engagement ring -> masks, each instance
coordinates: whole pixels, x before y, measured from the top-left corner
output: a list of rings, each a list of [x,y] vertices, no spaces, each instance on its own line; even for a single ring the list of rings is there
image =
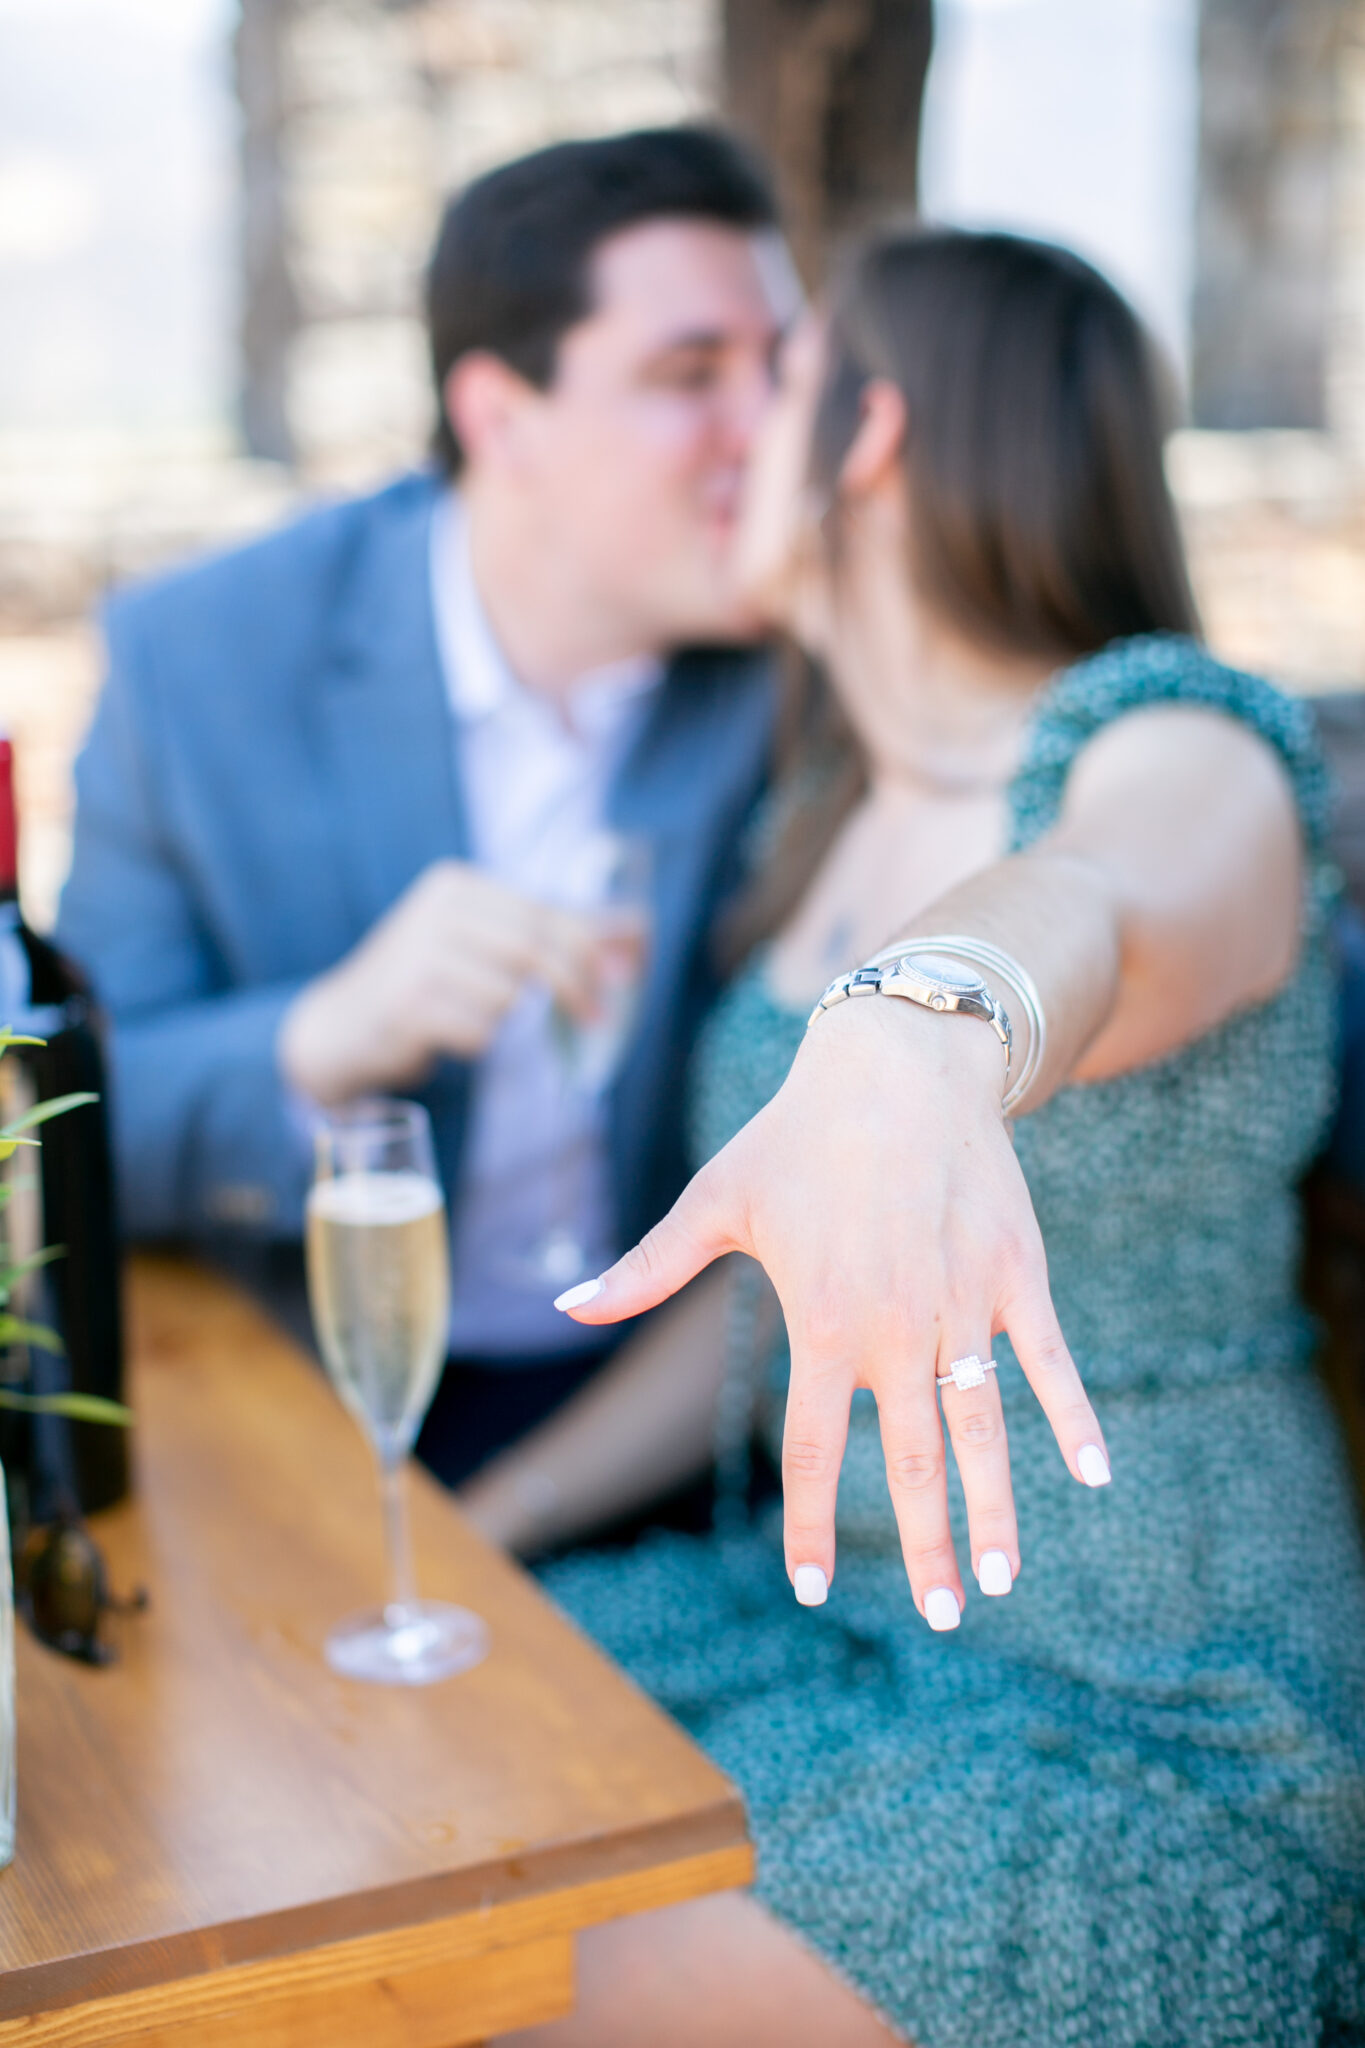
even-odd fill
[[[974,1390],[984,1385],[987,1372],[997,1369],[997,1362],[993,1359],[982,1360],[973,1354],[955,1361],[947,1371],[936,1375],[936,1383],[941,1386],[951,1383],[961,1391]]]

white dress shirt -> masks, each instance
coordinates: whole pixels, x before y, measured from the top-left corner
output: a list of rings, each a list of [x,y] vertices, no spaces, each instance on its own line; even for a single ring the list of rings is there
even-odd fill
[[[601,905],[607,880],[599,857],[608,790],[662,677],[661,661],[633,660],[584,677],[561,699],[542,698],[519,684],[494,637],[474,582],[465,511],[453,490],[439,499],[431,529],[431,580],[438,647],[459,739],[458,756],[473,861],[519,893],[587,910]],[[453,1195],[451,1352],[481,1358],[569,1355],[600,1343],[600,1335],[553,1310],[554,1285],[536,1275],[536,1254],[556,1220],[567,1210],[594,1274],[625,1248],[615,1243],[604,1100],[566,1086],[562,1056],[553,1039],[550,994],[538,984],[526,989],[476,1066],[461,1186]]]

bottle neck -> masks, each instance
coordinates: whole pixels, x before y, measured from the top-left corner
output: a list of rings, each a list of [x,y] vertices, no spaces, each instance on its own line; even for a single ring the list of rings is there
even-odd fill
[[[0,737],[0,905],[18,903],[18,823],[14,789],[13,743],[7,738]]]

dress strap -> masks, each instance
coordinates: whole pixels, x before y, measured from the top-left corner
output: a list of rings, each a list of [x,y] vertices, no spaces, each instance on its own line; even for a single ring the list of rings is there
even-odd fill
[[[1078,753],[1101,729],[1130,712],[1164,703],[1185,703],[1221,711],[1251,726],[1280,755],[1293,785],[1313,868],[1324,863],[1331,806],[1329,781],[1309,708],[1258,678],[1226,667],[1187,636],[1161,633],[1120,640],[1061,672],[1044,690],[1028,729],[1024,757],[1010,788],[1010,851],[1023,850],[1054,824],[1059,814],[1068,775]]]

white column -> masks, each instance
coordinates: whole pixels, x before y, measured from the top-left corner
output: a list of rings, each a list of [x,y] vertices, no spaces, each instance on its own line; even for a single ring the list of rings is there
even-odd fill
[[[1197,18],[1195,0],[937,0],[935,54],[928,83],[921,191],[928,218],[971,226],[997,226],[1062,242],[1094,261],[1132,299],[1182,371],[1187,360],[1198,136]]]

